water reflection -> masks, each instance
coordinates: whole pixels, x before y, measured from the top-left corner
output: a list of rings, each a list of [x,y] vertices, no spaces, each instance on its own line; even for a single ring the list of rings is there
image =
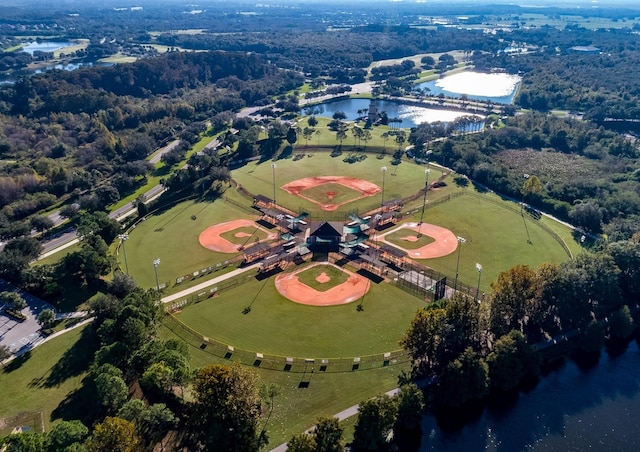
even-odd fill
[[[640,449],[640,441],[636,434],[640,412],[640,352],[635,341],[629,347],[626,353],[618,357],[603,355],[598,366],[588,370],[580,370],[572,361],[542,378],[537,386],[527,393],[519,393],[513,403],[494,404],[486,408],[473,420],[455,431],[443,430],[432,415],[423,419],[423,439],[420,450],[472,451],[477,450],[515,451],[522,450],[565,450],[607,449],[619,451],[635,451]]]
[[[464,93],[470,100],[488,101],[504,104],[512,104],[521,80],[519,76],[501,73],[491,74],[474,72],[470,71],[456,74],[439,79],[419,84],[419,88],[429,88],[429,94],[437,96],[442,93],[446,96],[453,97],[459,97]]]
[[[399,118],[403,121],[398,126],[402,128],[410,128],[415,127],[420,123],[441,121],[444,122],[450,122],[459,117],[468,116],[468,112],[442,109],[434,109],[403,104],[404,103],[380,100],[375,100],[378,112],[386,112],[389,118]],[[363,116],[363,110],[370,108],[371,103],[371,99],[342,99],[328,102],[315,106],[323,110],[316,115],[323,117],[331,118],[335,112],[340,111],[344,112],[347,116],[347,120],[354,120],[359,117]]]

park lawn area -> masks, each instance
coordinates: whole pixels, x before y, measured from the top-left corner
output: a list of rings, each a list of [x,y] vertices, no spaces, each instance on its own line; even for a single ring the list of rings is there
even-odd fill
[[[50,265],[58,263],[62,258],[71,253],[81,250],[81,243],[76,243],[58,251],[53,254],[41,259],[35,261],[30,265]]]
[[[42,411],[45,427],[47,431],[51,425],[61,414],[56,409],[62,401],[82,385],[82,381],[92,360],[97,342],[90,326],[84,326],[73,330],[53,339],[16,359],[0,371],[0,386],[2,390],[2,403],[0,403],[0,418],[11,418],[22,412],[33,412]],[[68,419],[82,418],[80,411],[87,408],[80,405],[71,406],[67,409],[78,410],[77,416]]]
[[[177,278],[226,261],[239,254],[218,253],[202,247],[199,242],[199,234],[211,225],[241,218],[252,218],[246,213],[220,199],[214,202],[185,201],[157,215],[150,216],[128,232],[129,238],[125,245],[130,273],[142,288],[156,287],[153,260],[160,258],[160,263],[157,268],[159,284],[167,283],[170,288]],[[118,254],[118,262],[121,268],[125,268],[123,252]]]
[[[490,283],[496,280],[500,272],[506,271],[518,264],[526,264],[535,268],[546,262],[559,263],[570,259],[559,243],[532,218],[528,215],[521,216],[517,211],[510,210],[515,204],[500,200],[498,196],[487,193],[477,196],[461,196],[428,209],[425,213],[424,222],[434,224],[449,229],[456,235],[467,239],[456,252],[441,258],[421,260],[421,262],[451,277],[455,277],[458,254],[460,252],[459,281],[475,288],[479,277],[481,290],[487,293],[490,289]],[[482,264],[482,273],[478,274],[475,266],[476,262]],[[408,217],[418,222],[420,212]]]
[[[348,274],[332,265],[317,265],[302,271],[297,274],[298,280],[304,284],[318,291],[323,292],[343,283],[349,278]],[[321,283],[316,280],[324,272],[331,280],[326,282]]]
[[[233,244],[249,247],[254,243],[266,239],[267,235],[263,230],[258,227],[241,227],[230,231],[225,232],[219,235],[229,242]]]
[[[415,231],[405,228],[401,229],[385,235],[385,240],[401,248],[408,249],[417,249],[434,242],[436,240],[431,237],[423,234],[421,237],[417,237],[417,233]],[[414,237],[418,239],[414,241],[407,240],[406,237]]]
[[[360,301],[365,309],[358,311],[356,302],[343,305],[322,307],[308,306],[292,302],[280,295],[272,277],[260,281],[253,278],[240,286],[221,291],[220,295],[188,307],[175,315],[178,319],[203,336],[248,352],[249,357],[259,353],[288,357],[309,358],[327,358],[358,357],[400,350],[399,342],[417,311],[425,306],[425,302],[387,283],[371,284],[370,290]]]
[[[353,200],[354,200],[362,196],[362,193],[356,190],[337,183],[328,183],[309,188],[301,191],[301,194],[322,204],[339,204]]]
[[[407,372],[411,366],[407,363],[378,368],[348,372],[320,372],[316,369],[313,375],[270,370],[259,368],[253,368],[259,377],[259,384],[275,383],[282,388],[281,394],[276,397],[274,412],[266,427],[269,438],[269,449],[286,442],[295,434],[301,433],[313,426],[319,417],[334,415],[346,408],[379,395],[398,386],[398,376],[403,370]],[[216,357],[200,349],[197,344],[190,343],[190,363],[192,368],[197,368],[212,364],[231,364],[230,360]],[[166,339],[179,337],[163,326],[160,331],[161,336]],[[303,390],[297,387],[303,379],[311,384]]]
[[[415,193],[425,186],[425,167],[410,161],[403,161],[397,165],[392,165],[390,156],[380,160],[370,153],[363,154],[366,158],[354,163],[344,163],[347,152],[338,157],[331,157],[329,153],[316,152],[301,160],[286,159],[278,160],[275,172],[276,196],[277,202],[295,211],[305,211],[312,212],[320,210],[318,205],[282,190],[280,186],[298,179],[317,176],[343,176],[363,179],[382,187],[384,176],[384,200],[402,198]],[[273,190],[273,172],[270,161],[261,162],[255,161],[232,171],[233,178],[251,193],[272,196]],[[342,205],[337,211],[348,212],[358,211],[364,212],[379,206],[382,199],[382,193]],[[380,170],[384,166],[387,172]]]

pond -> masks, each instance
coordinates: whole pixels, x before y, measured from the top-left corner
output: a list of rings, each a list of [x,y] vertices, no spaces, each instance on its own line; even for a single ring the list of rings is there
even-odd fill
[[[23,51],[28,53],[32,55],[37,51],[47,52],[51,52],[75,45],[73,42],[63,42],[45,41],[40,42],[33,42],[26,45],[22,48]]]
[[[493,73],[489,74],[470,71],[468,72],[463,72],[431,81],[419,84],[418,87],[429,89],[429,94],[437,96],[441,93],[449,97],[460,97],[463,93],[471,100],[485,101],[489,100],[496,103],[507,104],[512,104],[521,80],[520,76],[502,73]]]
[[[462,116],[468,116],[469,114],[462,111],[429,108],[410,105],[392,101],[376,100],[374,102],[379,112],[385,111],[389,118],[399,118],[403,120],[399,125],[400,128],[411,128],[423,123],[441,121],[446,123]],[[362,110],[371,108],[371,99],[359,99],[342,99],[323,103],[315,106],[323,111],[316,116],[331,118],[335,112],[340,111],[344,112],[347,116],[347,120],[354,120],[359,117],[363,116]]]
[[[519,393],[515,401],[497,406],[489,407],[457,431],[442,429],[433,416],[425,416],[422,423],[423,438],[419,450],[456,451],[476,451],[483,450],[506,451],[537,450],[576,451],[591,450],[640,451],[640,438],[637,434],[638,421],[640,417],[640,351],[636,342],[632,342],[625,353],[615,358],[603,353],[598,366],[584,371],[571,362],[541,378],[539,384],[528,392]]]

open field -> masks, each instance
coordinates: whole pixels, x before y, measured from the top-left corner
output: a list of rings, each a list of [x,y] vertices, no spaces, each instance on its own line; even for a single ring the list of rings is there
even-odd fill
[[[129,232],[129,239],[125,245],[130,273],[142,287],[155,287],[155,279],[153,261],[159,257],[160,263],[157,269],[160,284],[170,282],[172,286],[176,278],[231,259],[234,254],[219,253],[206,249],[199,244],[199,234],[211,225],[241,218],[251,219],[248,214],[223,201],[209,202],[187,201],[171,208],[160,215],[150,216]],[[118,256],[120,267],[124,269],[124,254],[121,250]]]
[[[409,370],[409,364],[403,364],[353,372],[331,373],[319,372],[317,368],[313,374],[290,373],[254,368],[260,378],[260,384],[273,383],[282,387],[282,393],[275,398],[275,408],[270,421],[266,426],[269,437],[269,446],[274,447],[289,440],[293,435],[304,431],[312,426],[320,416],[331,416],[350,406],[397,387],[398,376],[402,370]],[[222,364],[230,364],[229,360],[213,356],[199,348],[199,344],[190,343],[191,367],[195,368],[215,363]],[[175,338],[176,334],[163,327],[160,332],[163,338]],[[299,388],[300,381],[309,381],[307,388]]]
[[[365,309],[358,311],[354,303],[327,307],[306,306],[289,301],[277,292],[273,277],[262,280],[251,279],[248,283],[222,292],[218,296],[188,307],[176,315],[178,319],[203,335],[243,350],[280,356],[284,357],[311,358],[330,358],[353,357],[384,353],[400,349],[398,342],[417,311],[426,305],[423,301],[387,283],[371,284],[369,291],[360,301]]]
[[[277,202],[294,210],[316,211],[320,210],[318,205],[281,189],[281,186],[294,180],[317,176],[343,176],[356,177],[374,183],[381,188],[384,180],[384,200],[405,197],[418,191],[425,185],[425,167],[408,161],[403,161],[398,165],[392,165],[390,156],[378,160],[374,154],[367,153],[365,159],[354,163],[346,163],[342,160],[347,156],[346,152],[340,157],[331,157],[327,152],[316,152],[300,160],[286,159],[278,160],[275,172],[276,194]],[[270,161],[266,162],[252,162],[233,171],[232,175],[245,189],[254,194],[263,194],[269,196],[273,193],[273,174]],[[346,212],[356,211],[362,212],[378,207],[382,200],[382,193],[379,195],[363,198],[340,207],[339,211]],[[385,174],[380,168],[386,167]]]
[[[78,411],[74,413],[65,412],[60,403],[79,387],[93,356],[96,339],[90,333],[90,327],[82,327],[66,333],[46,343],[8,364],[4,369],[0,369],[0,386],[2,390],[2,403],[0,403],[0,419],[13,417],[22,412],[42,411],[45,429],[48,429],[54,420],[65,414],[71,419],[82,418],[80,411],[87,407],[80,405],[66,407]]]

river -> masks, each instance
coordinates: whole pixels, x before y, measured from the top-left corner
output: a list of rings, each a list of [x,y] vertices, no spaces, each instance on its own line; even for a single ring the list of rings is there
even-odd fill
[[[524,450],[543,451],[583,451],[587,450],[632,451],[640,450],[640,436],[636,433],[640,422],[640,351],[635,340],[621,356],[613,357],[603,353],[597,366],[587,370],[581,370],[572,362],[568,361],[560,368],[549,373],[530,391],[519,393],[515,400],[502,404],[487,407],[461,428],[453,430],[443,430],[433,416],[425,416],[422,425],[423,435],[420,451],[478,451],[483,450],[511,452]]]

